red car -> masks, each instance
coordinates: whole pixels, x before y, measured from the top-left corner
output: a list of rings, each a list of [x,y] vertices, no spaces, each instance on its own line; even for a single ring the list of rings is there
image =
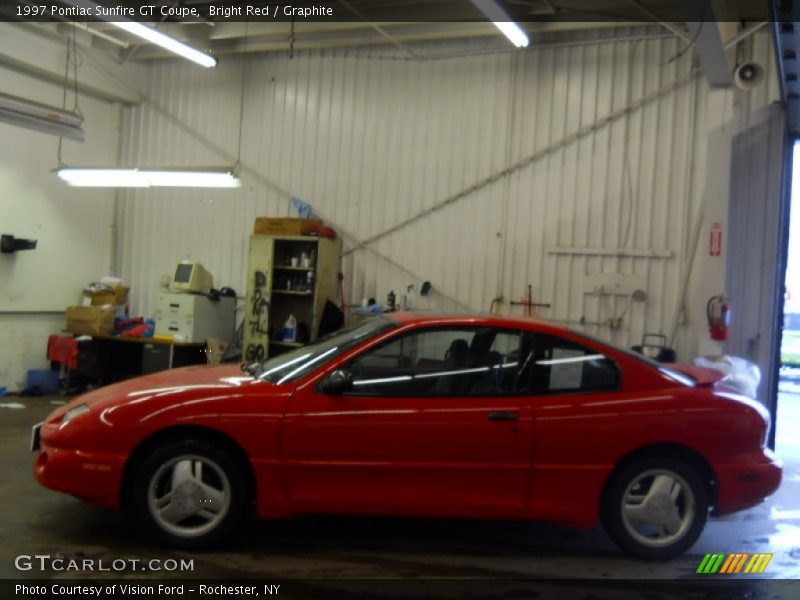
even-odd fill
[[[108,386],[75,398],[33,429],[34,473],[40,484],[106,507],[133,509],[158,539],[183,548],[206,546],[228,534],[252,507],[260,518],[278,518],[311,513],[335,513],[545,520],[590,529],[599,521],[624,550],[644,558],[667,558],[685,551],[698,539],[711,509],[720,515],[751,507],[776,490],[781,480],[781,464],[765,445],[769,415],[759,403],[719,389],[717,371],[665,366],[554,324],[490,316],[426,316],[396,313],[373,319],[313,344],[250,366],[201,366],[168,371]]]

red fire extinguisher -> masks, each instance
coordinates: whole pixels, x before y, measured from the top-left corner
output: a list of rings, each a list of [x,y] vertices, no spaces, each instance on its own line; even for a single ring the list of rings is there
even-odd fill
[[[713,296],[708,300],[707,307],[707,315],[710,335],[711,339],[719,341],[724,341],[728,338],[730,319],[730,307],[724,294],[723,295]]]

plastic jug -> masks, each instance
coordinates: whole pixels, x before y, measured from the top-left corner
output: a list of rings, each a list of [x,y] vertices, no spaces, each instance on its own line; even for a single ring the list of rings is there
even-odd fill
[[[293,342],[296,340],[297,322],[294,316],[291,313],[284,324],[282,332],[282,341]]]

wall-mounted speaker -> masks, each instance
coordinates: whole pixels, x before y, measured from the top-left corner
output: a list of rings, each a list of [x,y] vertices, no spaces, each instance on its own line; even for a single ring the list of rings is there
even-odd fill
[[[756,63],[749,62],[738,65],[735,69],[733,75],[735,85],[739,88],[746,91],[752,90],[763,81],[765,74],[764,68]]]

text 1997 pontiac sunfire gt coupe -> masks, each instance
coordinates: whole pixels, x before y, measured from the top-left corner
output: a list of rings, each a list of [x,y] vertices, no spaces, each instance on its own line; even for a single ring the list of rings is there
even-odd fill
[[[71,400],[34,429],[35,475],[40,484],[106,507],[133,509],[157,538],[181,548],[208,545],[228,534],[252,506],[262,519],[317,513],[532,519],[592,528],[599,520],[621,548],[644,558],[667,558],[687,550],[700,535],[710,510],[722,515],[758,504],[778,487],[783,469],[765,445],[769,416],[759,403],[720,389],[718,372],[677,366],[673,369],[551,323],[487,316],[425,316],[399,313],[370,320],[319,342],[251,366],[204,366],[168,371],[105,387]]]

